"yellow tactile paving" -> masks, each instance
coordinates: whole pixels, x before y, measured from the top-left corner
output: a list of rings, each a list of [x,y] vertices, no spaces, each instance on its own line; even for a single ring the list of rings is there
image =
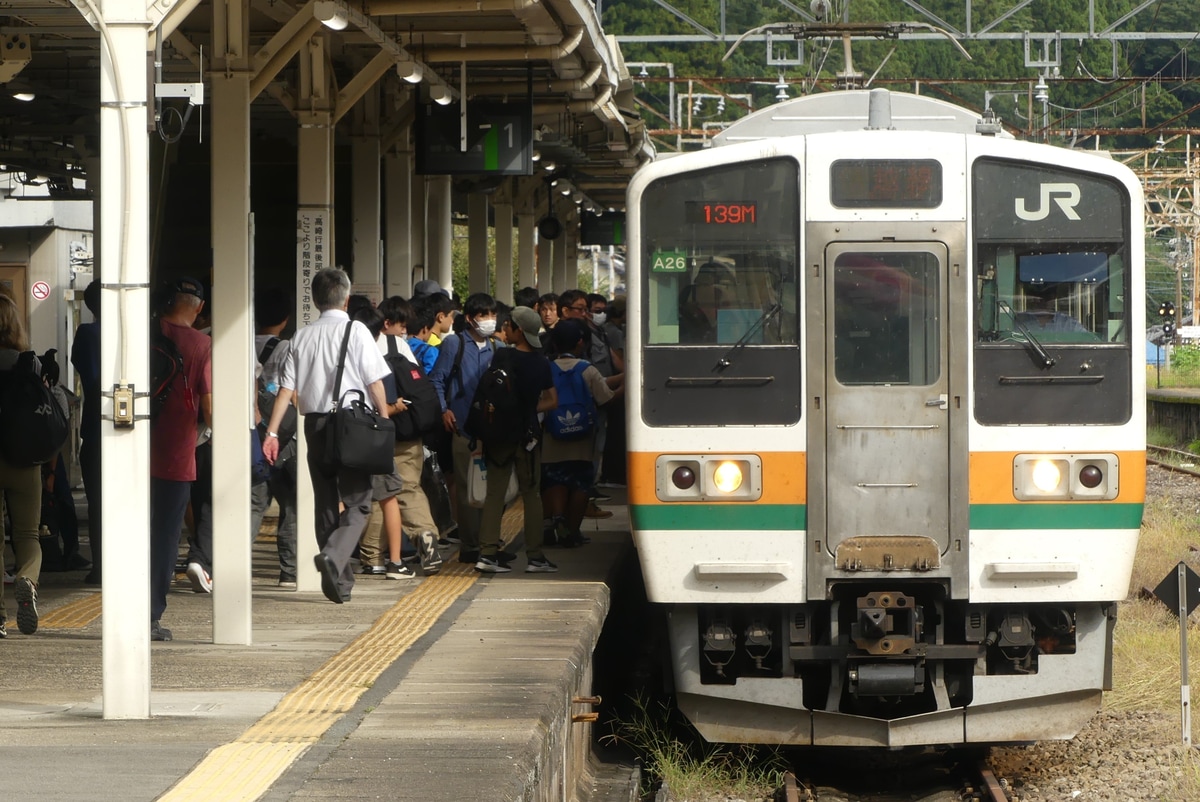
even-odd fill
[[[251,802],[266,793],[278,777],[350,709],[386,668],[432,627],[446,609],[475,582],[477,575],[470,565],[449,561],[438,575],[424,580],[413,592],[403,597],[365,632],[330,659],[283,698],[278,705],[233,742],[213,750],[186,776],[159,799],[165,802],[218,799]],[[524,519],[520,510],[510,508],[503,519],[502,531],[506,539],[520,530]]]
[[[415,590],[399,600],[367,630],[286,695],[273,710],[261,718],[235,741],[211,751],[196,768],[159,799],[164,800],[255,800],[270,789],[275,780],[357,702],[383,671],[434,625],[444,611],[475,582],[476,576],[471,566],[457,563],[446,565],[438,575],[424,580]]]

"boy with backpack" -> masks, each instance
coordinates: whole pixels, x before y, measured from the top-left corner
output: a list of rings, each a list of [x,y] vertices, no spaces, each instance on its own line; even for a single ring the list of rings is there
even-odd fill
[[[441,344],[437,361],[429,377],[437,390],[442,409],[443,425],[451,440],[451,463],[457,495],[456,500],[457,538],[461,541],[459,562],[474,564],[478,560],[480,552],[480,511],[469,504],[466,490],[472,451],[465,427],[468,411],[481,378],[489,366],[496,351],[495,334],[496,302],[487,293],[474,293],[467,298],[464,308],[464,325],[461,333],[446,336]],[[447,466],[440,449],[439,456],[442,466]]]
[[[421,483],[424,454],[423,437],[441,426],[441,409],[436,390],[408,345],[407,332],[412,310],[410,303],[397,296],[383,300],[377,309],[385,320],[376,342],[392,370],[398,398],[404,399],[405,410],[391,416],[397,430],[393,462],[403,485],[397,498],[402,515],[404,531],[416,547],[423,573],[427,576],[436,574],[442,566],[442,559],[437,549],[438,530]]]
[[[597,433],[598,405],[605,405],[623,391],[623,375],[605,377],[582,356],[586,346],[586,332],[581,321],[563,319],[550,331],[557,356],[551,364],[557,394],[558,406],[545,414],[545,436],[542,453],[541,480],[547,542],[570,547],[590,542],[579,530],[589,503],[589,493],[594,479],[593,450]]]
[[[524,509],[524,533],[528,573],[553,573],[558,567],[544,556],[542,548],[538,414],[554,409],[558,402],[549,362],[540,352],[540,320],[536,312],[526,307],[517,307],[504,324],[506,339],[512,347],[500,349],[493,358],[488,370],[481,378],[468,415],[466,429],[471,438],[480,441],[487,466],[487,491],[481,519],[479,556],[474,569],[486,573],[506,573],[513,569],[499,554],[500,529],[510,477],[515,474]]]

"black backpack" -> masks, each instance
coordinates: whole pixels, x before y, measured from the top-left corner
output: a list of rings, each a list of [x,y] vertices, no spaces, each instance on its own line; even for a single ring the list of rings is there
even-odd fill
[[[418,439],[440,426],[442,412],[436,389],[420,366],[399,353],[392,335],[387,337],[388,351],[384,358],[391,368],[395,379],[398,398],[404,399],[407,405],[406,411],[391,418],[396,428],[396,441],[409,441]]]
[[[15,467],[29,467],[47,462],[54,458],[67,440],[69,426],[66,414],[35,367],[35,352],[29,351],[20,354],[12,371],[0,372],[0,450],[6,462]]]
[[[257,391],[257,405],[262,421],[262,436],[265,437],[265,429],[272,416],[275,402],[278,392],[278,388],[270,389],[261,373],[256,381]],[[289,443],[296,435],[298,428],[298,415],[294,403],[289,405],[277,433],[281,449]],[[264,346],[257,356],[257,362],[264,367],[281,341],[280,337],[272,337]]]
[[[485,448],[490,445],[513,445],[522,443],[527,439],[529,424],[525,411],[521,407],[514,383],[514,374],[508,349],[497,350],[489,366],[482,375],[471,402],[464,430],[471,440],[483,442]]]
[[[150,420],[155,420],[165,407],[167,400],[178,384],[182,384],[190,408],[191,396],[182,355],[174,341],[163,333],[159,319],[153,319],[150,328]]]

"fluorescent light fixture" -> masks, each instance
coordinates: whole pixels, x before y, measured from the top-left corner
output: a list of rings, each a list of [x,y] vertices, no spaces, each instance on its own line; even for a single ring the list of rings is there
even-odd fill
[[[542,162],[542,166],[545,171],[549,173],[553,172],[556,168],[555,162],[546,160]]]
[[[344,30],[348,25],[348,19],[339,3],[322,0],[313,5],[313,15],[327,27],[336,31]]]
[[[532,154],[531,159],[533,162],[537,162],[541,160],[541,154],[539,150],[534,150]]]
[[[31,102],[36,98],[36,94],[32,92],[19,92],[12,95],[13,98],[22,102]]]
[[[452,100],[452,94],[450,88],[443,84],[435,84],[429,88],[429,96],[434,102],[440,105],[448,105]]]
[[[397,76],[406,82],[416,84],[421,82],[423,75],[422,65],[414,61],[400,61],[396,63]]]

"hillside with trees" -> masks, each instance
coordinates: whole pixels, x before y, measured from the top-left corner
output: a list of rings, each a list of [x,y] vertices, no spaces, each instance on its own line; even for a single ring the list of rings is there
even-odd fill
[[[1056,68],[1026,67],[1024,39],[986,40],[963,37],[958,40],[973,58],[969,60],[946,38],[856,40],[852,48],[854,67],[876,86],[926,93],[975,109],[992,108],[1018,134],[1058,140],[1100,132],[1106,148],[1148,147],[1160,133],[1181,133],[1200,126],[1200,65],[1193,64],[1188,50],[1196,44],[1193,32],[1200,28],[1194,0],[1160,0],[1119,25],[1115,32],[1180,32],[1178,39],[1112,41],[1064,36]],[[782,82],[789,96],[833,88],[845,66],[841,39],[807,40],[803,66],[768,66],[765,42],[747,40],[725,60],[726,51],[738,34],[769,23],[806,21],[792,7],[809,11],[809,0],[795,3],[761,0],[726,0],[724,28],[716,0],[671,0],[669,5],[712,32],[726,31],[727,40],[695,43],[624,42],[621,47],[627,62],[672,63],[677,79],[700,79],[692,85],[692,92],[753,95],[755,109],[773,102]],[[989,32],[1005,34],[1102,31],[1136,9],[1143,0],[1094,0],[1095,20],[1089,21],[1089,3],[1035,0],[991,28]],[[930,17],[899,0],[828,0],[830,20],[857,23],[908,22],[932,24],[935,18],[960,31],[967,31],[966,0],[926,0],[920,4]],[[604,30],[617,35],[697,34],[701,31],[652,0],[610,0],[602,4]],[[647,119],[652,128],[667,128],[666,74],[651,70],[638,87],[639,99],[650,106]],[[972,0],[970,30],[980,31],[1020,4],[1015,0]],[[736,103],[726,103],[719,114],[712,105],[696,111],[702,121],[732,120],[740,115]],[[796,46],[783,34],[775,37],[776,50],[789,45],[794,59]],[[1044,74],[1047,100],[1041,104],[1037,84]],[[1045,58],[1040,41],[1031,44],[1033,58]],[[677,92],[688,91],[682,80],[676,83]]]

